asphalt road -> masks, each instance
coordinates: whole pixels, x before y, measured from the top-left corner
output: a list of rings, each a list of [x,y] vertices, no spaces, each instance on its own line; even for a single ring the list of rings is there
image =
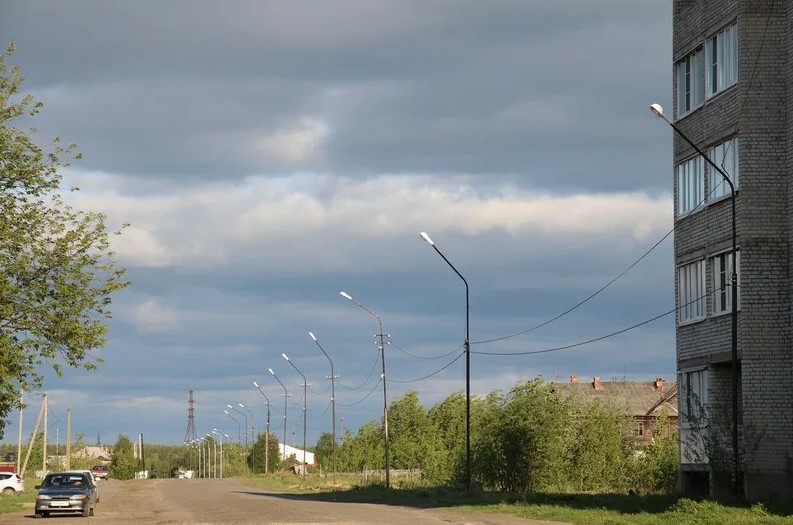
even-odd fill
[[[55,516],[38,521],[61,523],[90,521],[95,524],[133,525],[143,524],[166,525],[186,524],[195,525],[235,524],[248,525],[270,524],[275,525],[322,525],[326,524],[343,525],[536,525],[549,522],[531,521],[504,515],[469,513],[440,509],[423,509],[384,504],[315,501],[311,496],[281,494],[250,487],[231,479],[175,479],[118,481],[113,479],[100,482],[101,500],[96,507],[95,516],[88,518],[76,516]],[[34,523],[33,509],[17,513],[0,515],[0,525]]]

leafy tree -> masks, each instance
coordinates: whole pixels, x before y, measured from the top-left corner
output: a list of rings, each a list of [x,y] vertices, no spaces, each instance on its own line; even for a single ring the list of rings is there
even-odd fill
[[[459,481],[464,480],[466,458],[465,441],[466,437],[465,418],[465,396],[463,392],[454,392],[441,402],[432,407],[428,413],[432,422],[437,429],[437,436],[446,451],[445,464],[442,468],[447,474],[447,478]],[[472,400],[471,406],[472,412],[472,426],[474,426],[476,407],[481,404],[476,400]]]
[[[444,468],[447,464],[447,453],[442,441],[438,437],[438,430],[424,407],[419,400],[417,392],[412,390],[392,402],[389,409],[391,468],[398,469],[421,469],[426,479],[437,480],[448,479],[449,473]]]
[[[118,439],[114,446],[114,454],[111,465],[112,476],[117,479],[126,480],[134,478],[136,473],[139,469],[139,460],[135,457],[133,445],[128,436],[120,433]]]
[[[324,471],[330,472],[333,467],[333,453],[334,449],[333,444],[333,434],[328,432],[323,432],[320,435],[315,447],[316,461],[320,468]],[[338,470],[339,467],[337,458],[336,470]]]
[[[248,456],[247,463],[254,473],[264,473],[266,465],[269,472],[273,472],[278,469],[280,461],[279,444],[278,438],[271,432],[268,439],[265,432],[260,432],[257,437],[257,441],[253,445],[251,452]],[[265,449],[268,445],[268,456],[265,458]],[[255,469],[254,466],[254,456],[255,458]]]
[[[60,374],[63,364],[93,370],[100,361],[90,351],[104,347],[112,295],[129,284],[124,279],[125,271],[115,263],[103,214],[76,210],[64,202],[61,195],[62,169],[79,156],[74,145],[64,147],[56,137],[46,150],[34,143],[33,130],[25,131],[12,126],[18,119],[35,116],[43,105],[28,95],[19,95],[22,79],[19,67],[8,68],[7,62],[15,47],[12,43],[0,58],[0,438],[9,412],[19,406],[19,388],[32,389],[41,386],[43,379],[37,370],[46,361]]]

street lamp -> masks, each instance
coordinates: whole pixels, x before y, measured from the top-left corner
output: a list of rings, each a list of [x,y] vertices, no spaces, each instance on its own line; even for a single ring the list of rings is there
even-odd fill
[[[223,434],[215,428],[212,431],[213,434],[217,434],[220,438],[220,476],[221,480],[224,476],[223,471],[223,462],[224,464],[223,457]]]
[[[303,462],[302,475],[305,476],[307,468],[306,457],[306,443],[307,421],[307,409],[306,405],[307,399],[307,386],[308,386],[306,377],[294,364],[285,353],[281,353],[282,357],[302,376],[304,381],[303,386],[304,390],[303,409]]]
[[[236,408],[229,404],[227,404],[227,407],[233,410],[239,414],[242,415],[245,421],[246,435],[246,448],[248,444],[248,420],[247,415]]]
[[[386,383],[386,372],[384,350],[384,340],[385,336],[381,319],[375,312],[363,305],[351,297],[348,293],[341,291],[339,295],[352,302],[371,315],[377,320],[380,329],[379,338],[379,344],[381,356],[382,368],[383,394],[383,408],[384,430],[385,460],[386,482],[386,488],[390,488],[389,455],[388,422],[387,390]]]
[[[253,383],[256,388],[266,400],[267,412],[266,422],[265,445],[265,474],[267,474],[269,469],[269,441],[270,419],[270,402],[268,397],[264,393],[261,389],[256,381],[253,381]]]
[[[213,445],[214,458],[210,467],[210,477],[217,478],[217,442],[214,438],[211,433],[206,433],[206,437],[212,439]],[[212,474],[213,470],[212,463],[214,466],[214,475]]]
[[[241,444],[241,439],[240,422],[230,414],[228,410],[224,410],[224,413],[237,423],[238,427],[238,443]],[[230,405],[226,405],[229,406],[230,408]]]
[[[256,429],[255,418],[251,410],[241,403],[238,403],[238,406],[246,410],[251,417],[251,424],[250,428],[251,432],[251,442],[254,443],[256,439],[255,435]]]
[[[331,399],[332,409],[332,436],[333,440],[332,451],[332,465],[334,480],[336,480],[336,427],[335,404],[335,375],[333,362],[329,356],[322,347],[313,333],[309,331],[309,335],[329,361],[331,366],[331,373],[330,380],[331,378],[332,395]]]
[[[470,438],[470,350],[469,327],[469,289],[468,282],[456,268],[437,247],[426,232],[421,232],[420,235],[441,257],[463,282],[465,286],[465,299],[466,303],[465,316],[465,337],[464,346],[466,357],[466,457],[466,487],[469,492],[471,488],[471,461]]]
[[[648,106],[655,116],[662,119],[681,137],[720,175],[730,188],[732,235],[732,246],[731,261],[732,265],[731,280],[731,333],[732,397],[732,479],[734,488],[738,491],[739,465],[738,396],[738,340],[737,305],[738,301],[737,256],[736,200],[735,185],[728,175],[705,153],[695,144],[673,123],[664,115],[662,105],[655,103]]]
[[[280,381],[274,372],[272,368],[268,368],[269,371],[284,390],[284,404],[283,427],[283,433],[282,456],[282,460],[286,459],[286,445],[287,423],[287,411],[288,403],[287,403],[289,395],[288,391],[284,384]]]

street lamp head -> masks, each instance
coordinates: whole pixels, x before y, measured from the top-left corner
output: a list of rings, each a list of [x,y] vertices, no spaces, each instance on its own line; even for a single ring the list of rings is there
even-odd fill
[[[224,410],[224,412],[226,415],[230,415],[231,414],[227,411],[229,410]]]
[[[227,403],[227,407],[231,409],[233,409],[232,405],[228,404]]]
[[[254,386],[257,388],[259,388],[259,386],[257,382],[255,381],[253,381]]]
[[[310,336],[312,340],[316,342],[317,340],[317,339],[313,333],[314,332],[309,332],[309,336]]]
[[[649,106],[650,111],[658,118],[665,118],[664,115],[663,108],[660,104],[656,103],[654,103]]]
[[[434,246],[434,242],[432,240],[426,232],[420,232],[420,236],[429,244],[432,246]]]
[[[274,375],[275,375],[275,374],[272,368],[270,368],[268,369],[271,374]]]
[[[287,361],[289,361],[289,360],[288,356],[284,353],[281,354],[283,358]]]
[[[238,403],[238,406],[242,407],[240,408],[245,408],[244,404],[240,403]]]
[[[346,299],[350,300],[351,301],[353,300],[351,296],[346,292],[345,291],[341,291],[340,293],[339,291],[339,295]]]

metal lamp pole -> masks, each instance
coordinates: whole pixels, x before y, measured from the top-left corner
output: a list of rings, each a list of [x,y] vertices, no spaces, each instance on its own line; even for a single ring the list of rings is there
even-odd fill
[[[238,427],[238,443],[241,444],[241,434],[240,425],[241,427],[239,420],[237,420],[232,416],[228,410],[224,410],[224,413],[237,423]],[[229,406],[231,405],[226,405]]]
[[[233,410],[239,414],[242,415],[245,421],[246,435],[245,444],[247,448],[248,442],[248,420],[247,415],[236,408],[229,404],[227,406],[228,408]]]
[[[251,424],[250,428],[251,432],[251,441],[252,449],[251,453],[252,457],[252,466],[254,473],[256,469],[256,458],[255,447],[256,441],[255,430],[256,432],[255,418],[251,410],[247,408],[244,404],[238,402],[238,406],[246,410],[251,417]],[[247,423],[247,417],[246,420]]]
[[[286,445],[287,423],[287,414],[288,400],[289,394],[287,389],[284,384],[280,381],[274,372],[272,368],[268,368],[269,371],[284,390],[284,404],[283,427],[283,433],[282,456],[282,460],[286,459]]]
[[[210,475],[209,477],[213,478],[217,478],[217,441],[211,433],[206,433],[206,437],[212,439],[213,447],[213,460],[210,465]],[[214,469],[214,474],[212,473]]]
[[[265,474],[267,474],[269,470],[269,441],[270,419],[270,402],[268,397],[264,393],[261,389],[256,381],[253,381],[253,383],[256,388],[266,400],[267,411],[266,422],[265,445]]]
[[[456,268],[437,247],[426,232],[421,232],[420,235],[438,254],[457,275],[463,282],[465,286],[465,299],[466,303],[465,316],[465,336],[464,347],[466,355],[466,454],[466,488],[469,492],[471,488],[471,460],[470,437],[470,354],[469,321],[469,289],[468,282]]]
[[[385,355],[384,357],[385,336],[381,319],[377,314],[354,299],[347,293],[343,291],[338,295],[352,302],[371,315],[377,320],[380,329],[379,338],[379,344],[381,356],[382,368],[383,394],[383,408],[384,430],[385,459],[386,481],[386,488],[390,489],[389,451],[388,426],[388,414],[387,395],[386,376]]]
[[[330,375],[332,392],[331,402],[332,410],[332,436],[333,440],[332,451],[332,466],[334,481],[336,481],[336,421],[335,406],[336,402],[335,397],[335,375],[333,362],[329,356],[320,344],[315,336],[311,331],[309,335],[329,361],[331,368],[331,377]]]
[[[222,440],[223,435],[222,432],[218,431],[218,429],[213,429],[212,433],[218,435],[220,439],[220,478],[222,479],[224,477],[223,470],[224,472],[223,463],[224,463],[223,458],[223,438]]]
[[[303,384],[304,393],[303,406],[303,462],[302,475],[305,476],[307,468],[306,457],[306,443],[307,421],[307,408],[306,404],[307,400],[307,387],[308,385],[306,377],[294,364],[285,353],[281,353],[282,357],[302,376],[304,381]]]
[[[738,352],[738,340],[737,317],[738,295],[737,260],[736,196],[734,184],[728,175],[705,153],[695,144],[673,123],[664,115],[662,106],[656,103],[649,106],[652,113],[657,117],[662,119],[712,167],[723,179],[728,184],[730,191],[732,234],[732,245],[731,262],[732,266],[731,279],[731,321],[732,411],[732,480],[734,488],[737,492],[740,486],[739,479],[739,470],[738,391],[738,369],[739,365]]]

